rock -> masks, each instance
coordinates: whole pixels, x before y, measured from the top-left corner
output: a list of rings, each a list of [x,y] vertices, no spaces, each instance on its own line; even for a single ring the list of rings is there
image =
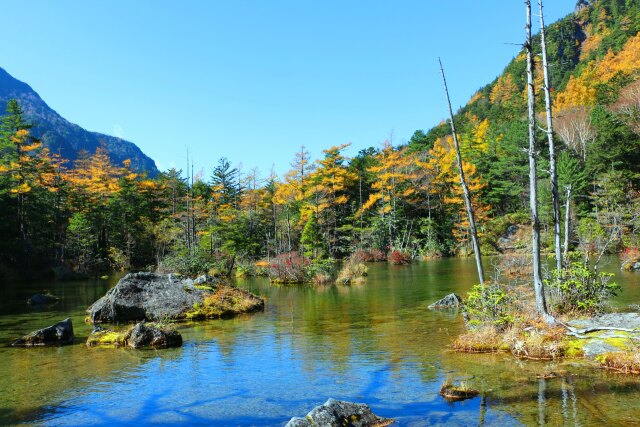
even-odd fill
[[[73,344],[74,340],[74,334],[71,320],[68,318],[60,322],[51,326],[33,332],[15,341],[11,346],[25,346],[23,347],[40,346],[63,345]]]
[[[206,274],[200,276],[193,280],[193,284],[196,285],[201,285],[209,283],[215,283],[217,279],[213,276]]]
[[[59,301],[59,298],[51,294],[47,293],[45,294],[36,294],[32,296],[27,300],[27,304],[32,305],[45,305],[54,303]]]
[[[91,333],[86,343],[87,347],[120,347],[127,346],[134,349],[147,348],[165,348],[178,347],[182,345],[182,335],[169,325],[140,322],[122,331],[118,331],[103,329],[99,329]]]
[[[568,322],[569,325],[575,328],[582,329],[592,329],[602,327],[611,328],[640,329],[640,313],[609,313],[594,318],[575,320]]]
[[[161,326],[153,324],[146,324],[142,322],[135,325],[129,332],[127,340],[127,345],[135,349],[145,347],[161,348],[178,347],[182,345],[182,336],[175,330],[167,326]]]
[[[621,351],[620,349],[599,339],[590,340],[582,346],[582,350],[584,354],[584,356],[593,358],[593,357],[607,353]]]
[[[607,353],[622,352],[627,352],[636,346],[633,343],[640,341],[640,313],[610,313],[588,319],[575,320],[568,322],[569,326],[576,328],[580,337],[576,342],[579,348],[586,357],[593,358]],[[614,328],[620,328],[618,331]]]
[[[458,308],[462,305],[462,301],[461,297],[454,293],[451,293],[443,298],[428,306],[428,308],[433,309],[439,309]]]
[[[627,271],[640,271],[640,258],[636,258],[625,262],[622,264],[621,269]]]
[[[227,304],[220,310],[209,310],[204,314],[204,318],[230,316],[238,313],[256,311],[264,308],[264,301],[252,294],[228,285],[223,285],[215,282],[210,278],[205,278],[211,282],[201,280],[197,286],[192,279],[182,279],[170,274],[159,274],[142,272],[128,274],[123,278],[101,298],[88,308],[89,318],[94,323],[108,322],[113,323],[148,320],[181,319],[188,318],[187,314],[205,306],[207,301],[214,305],[228,301],[227,295],[233,294],[235,298],[235,304]],[[209,297],[220,294],[218,299]]]
[[[284,427],[375,427],[389,426],[394,420],[379,417],[373,414],[369,406],[365,404],[354,403],[329,399],[326,403],[313,409],[305,418],[300,418],[294,417]]]

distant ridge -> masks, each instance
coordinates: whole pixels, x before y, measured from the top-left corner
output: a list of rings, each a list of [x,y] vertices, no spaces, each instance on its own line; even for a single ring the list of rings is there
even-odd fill
[[[80,151],[85,150],[92,154],[101,143],[105,145],[114,164],[121,165],[124,160],[130,159],[132,168],[138,172],[145,172],[152,177],[158,174],[158,170],[154,161],[146,155],[134,143],[116,137],[95,132],[88,131],[77,125],[68,121],[48,106],[44,100],[27,84],[16,79],[0,66],[0,115],[3,115],[8,100],[13,98],[18,100],[28,119],[35,125],[31,131],[33,135],[41,140],[52,152],[59,153],[62,157],[72,161],[76,160]]]

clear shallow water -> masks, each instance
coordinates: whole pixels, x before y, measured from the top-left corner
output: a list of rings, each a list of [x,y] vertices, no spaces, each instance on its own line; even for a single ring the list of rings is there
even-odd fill
[[[274,287],[262,279],[242,281],[239,285],[267,297],[266,312],[234,319],[179,325],[185,341],[183,348],[158,351],[135,351],[124,349],[87,349],[83,344],[91,328],[83,323],[85,308],[114,284],[116,280],[3,286],[0,295],[0,423],[51,425],[257,425],[282,425],[292,416],[301,416],[330,397],[368,403],[377,414],[396,418],[401,426],[444,425],[631,425],[640,423],[640,382],[636,379],[589,368],[577,363],[519,361],[508,356],[456,354],[448,350],[453,337],[462,331],[461,319],[452,313],[427,311],[430,303],[450,292],[464,293],[475,281],[473,260],[446,259],[400,267],[372,264],[366,285],[350,287]],[[61,348],[17,349],[4,346],[17,337],[70,316],[73,320],[78,344]],[[448,374],[481,390],[483,397],[450,405],[438,395],[439,386]],[[640,302],[640,274],[616,272],[625,292],[614,301],[620,307]],[[42,311],[30,309],[23,301],[45,287],[64,299],[59,304]],[[535,374],[547,370],[565,370],[570,374],[565,378],[538,380]]]

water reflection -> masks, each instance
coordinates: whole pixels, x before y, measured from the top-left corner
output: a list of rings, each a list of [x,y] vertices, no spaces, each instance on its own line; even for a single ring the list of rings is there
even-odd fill
[[[475,281],[473,260],[441,260],[403,268],[380,265],[372,266],[366,285],[354,287],[275,287],[261,279],[242,281],[240,285],[268,298],[266,312],[229,320],[181,324],[179,328],[186,342],[182,348],[162,351],[132,351],[124,349],[86,349],[83,344],[51,349],[26,349],[0,348],[0,387],[4,398],[0,404],[0,422],[36,421],[45,425],[95,425],[110,424],[281,425],[293,415],[302,415],[329,397],[369,403],[379,415],[398,418],[400,425],[592,425],[629,423],[640,417],[635,404],[640,388],[636,379],[613,375],[572,363],[519,361],[503,355],[468,355],[449,352],[449,344],[463,327],[456,313],[428,311],[427,305],[450,292],[464,293]],[[41,289],[37,286],[1,289],[0,341],[7,343],[18,336],[71,315],[80,341],[91,331],[83,322],[85,308],[114,284],[96,281],[49,285],[52,292],[65,297],[61,304],[35,312],[19,302]],[[479,398],[448,404],[437,393],[447,374],[482,391]],[[639,283],[633,276],[622,281],[625,291],[617,303],[624,305],[632,302]],[[538,374],[551,371],[564,373],[559,378],[541,379]]]

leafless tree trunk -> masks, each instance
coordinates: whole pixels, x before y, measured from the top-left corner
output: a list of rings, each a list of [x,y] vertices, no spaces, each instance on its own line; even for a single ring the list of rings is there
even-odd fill
[[[526,0],[526,38],[525,47],[527,54],[527,94],[528,106],[529,158],[530,196],[531,225],[532,231],[532,256],[534,289],[538,314],[545,319],[549,317],[547,309],[542,278],[540,256],[540,224],[538,214],[537,171],[537,156],[535,138],[535,98],[533,70],[533,55],[531,29],[531,0]]]
[[[465,206],[469,222],[469,229],[471,236],[480,284],[484,286],[484,273],[482,263],[482,258],[480,250],[471,200],[469,190],[465,179],[462,160],[454,122],[454,116],[451,104],[445,75],[442,63],[439,58],[440,68],[441,72],[450,115],[450,122],[453,139],[456,153],[457,163],[459,171],[460,180],[463,191]]]
[[[550,92],[550,80],[548,68],[543,10],[543,1],[539,0],[541,37],[542,61],[544,76],[544,89],[545,97],[547,126],[546,131],[549,145],[550,167],[550,174],[552,190],[552,197],[554,224],[554,240],[556,264],[556,268],[559,272],[562,268],[561,247],[560,213],[558,187],[558,180],[556,168],[555,149],[553,129],[552,106]]]
[[[568,253],[570,234],[570,202],[572,186],[570,185],[566,187],[566,195],[565,218],[565,230],[564,241],[563,262],[566,268],[568,264]]]

